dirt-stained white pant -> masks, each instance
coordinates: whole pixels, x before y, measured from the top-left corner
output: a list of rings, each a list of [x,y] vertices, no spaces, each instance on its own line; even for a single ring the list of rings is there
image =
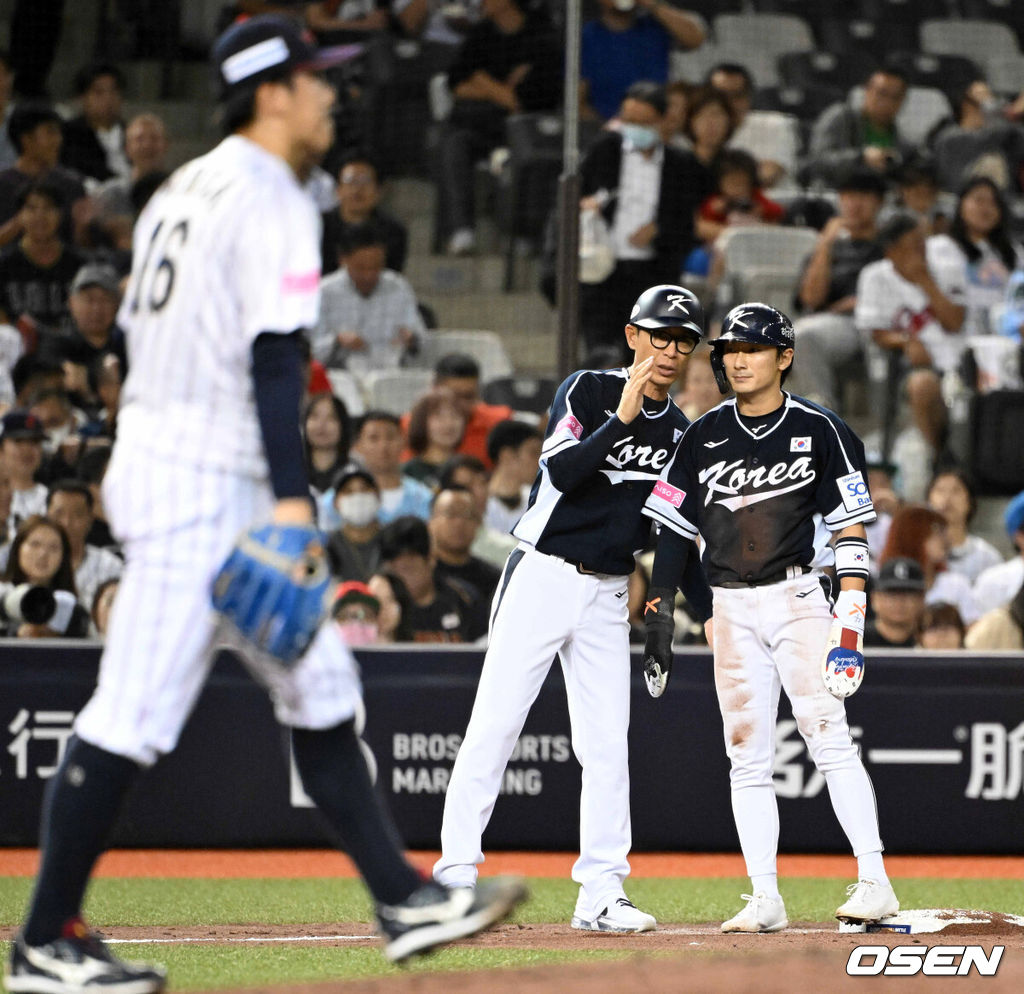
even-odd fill
[[[730,777],[734,816],[749,875],[775,873],[778,838],[778,814],[772,778],[775,749],[775,732],[780,690],[786,690],[800,734],[817,769],[824,775],[834,810],[855,855],[881,850],[874,792],[847,724],[844,703],[827,692],[820,673],[821,658],[831,623],[831,608],[816,573],[812,573],[761,587],[714,588],[714,663],[716,687],[723,720],[726,749],[731,765]]]
[[[177,464],[116,448],[103,487],[104,505],[115,534],[122,540],[127,561],[114,604],[95,693],[76,721],[75,732],[87,742],[147,766],[172,750],[211,669],[215,617],[209,600],[212,580],[243,530],[269,516],[273,501],[269,485],[246,476]],[[312,729],[328,728],[362,713],[361,686],[356,663],[334,624],[324,624],[291,675],[290,694],[274,699],[276,716],[283,724]]]
[[[627,736],[629,717],[630,672],[626,576],[583,575],[564,561],[522,545],[509,556],[492,607],[490,639],[471,717],[448,784],[441,835],[442,855],[433,868],[436,879],[450,886],[473,885],[483,856],[481,838],[495,805],[505,767],[556,654],[560,656],[566,685],[574,752],[582,767],[580,814],[580,854],[571,875],[581,886],[575,913],[588,918],[622,895],[631,841]]]

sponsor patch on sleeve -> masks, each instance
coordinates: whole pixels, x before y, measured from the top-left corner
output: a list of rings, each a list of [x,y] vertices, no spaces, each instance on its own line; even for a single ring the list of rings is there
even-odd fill
[[[791,437],[790,452],[810,452],[812,447],[812,441],[811,437]]]
[[[861,508],[871,506],[871,499],[867,485],[860,471],[838,477],[836,481],[845,510],[849,512],[854,512]]]
[[[583,427],[576,417],[568,413],[559,423],[556,429],[556,434],[566,431],[578,440],[582,437]]]
[[[285,273],[282,279],[282,294],[305,294],[314,292],[318,288],[320,280],[320,274],[318,270],[311,270],[304,273]]]
[[[653,496],[665,501],[673,506],[673,507],[680,508],[686,495],[685,492],[671,485],[664,481],[659,480],[655,485],[652,491]]]

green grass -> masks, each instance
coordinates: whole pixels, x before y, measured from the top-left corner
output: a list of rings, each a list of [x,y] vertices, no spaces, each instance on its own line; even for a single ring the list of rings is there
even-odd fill
[[[323,879],[155,879],[99,878],[91,886],[86,907],[87,916],[95,927],[122,925],[179,925],[371,921],[371,905],[363,886],[355,880]],[[750,889],[746,878],[662,879],[630,880],[627,890],[636,903],[666,922],[706,922],[731,916],[740,905],[740,894]],[[895,881],[903,907],[968,907],[1024,915],[1024,890],[1018,881],[987,879],[944,880],[909,878]],[[790,917],[796,920],[829,920],[851,880],[843,878],[784,878],[780,883]],[[569,879],[531,879],[531,900],[521,908],[515,920],[526,923],[568,921],[578,889]],[[0,878],[0,925],[15,925],[21,920],[33,882],[27,878]]]
[[[371,919],[371,904],[361,883],[349,880],[229,879],[224,880],[138,879],[101,878],[92,883],[85,910],[93,927],[166,925],[198,926],[215,924],[365,922]],[[244,944],[150,945],[142,943],[116,947],[120,956],[159,960],[169,966],[176,991],[389,975],[400,971],[385,962],[378,949],[367,946],[309,946]],[[708,879],[645,879],[628,882],[629,895],[663,922],[707,922],[725,919],[741,907],[740,894],[750,890],[745,878]],[[962,907],[1024,915],[1024,896],[1018,880],[943,880],[910,878],[895,881],[903,908]],[[540,950],[463,948],[446,949],[413,965],[411,970],[461,970],[527,966],[601,956],[612,960],[629,954],[594,949],[578,954]],[[791,920],[829,921],[850,880],[838,878],[787,878],[780,882]],[[523,923],[568,922],[575,901],[576,885],[565,879],[531,879],[531,898],[514,919]],[[0,877],[0,925],[15,925],[21,920],[33,881],[23,878]]]

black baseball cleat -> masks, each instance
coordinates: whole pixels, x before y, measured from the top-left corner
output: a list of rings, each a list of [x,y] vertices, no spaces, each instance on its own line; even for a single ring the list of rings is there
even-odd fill
[[[83,926],[77,936],[63,937],[41,946],[29,946],[20,935],[13,940],[5,984],[10,994],[123,994],[158,994],[166,985],[166,970],[160,965],[122,961],[113,956],[98,935],[86,931]]]
[[[475,888],[449,888],[432,881],[423,884],[401,904],[376,906],[379,931],[385,940],[384,955],[391,962],[400,962],[415,954],[424,953],[439,945],[483,931],[504,918],[529,895],[520,878],[498,877],[480,881]]]

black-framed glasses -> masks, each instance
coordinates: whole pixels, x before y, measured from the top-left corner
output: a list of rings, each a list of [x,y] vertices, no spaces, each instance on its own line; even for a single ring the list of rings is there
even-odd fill
[[[673,342],[676,346],[677,354],[687,355],[693,352],[698,343],[698,339],[691,335],[677,336],[672,335],[665,329],[651,329],[645,328],[655,349],[664,350]]]

